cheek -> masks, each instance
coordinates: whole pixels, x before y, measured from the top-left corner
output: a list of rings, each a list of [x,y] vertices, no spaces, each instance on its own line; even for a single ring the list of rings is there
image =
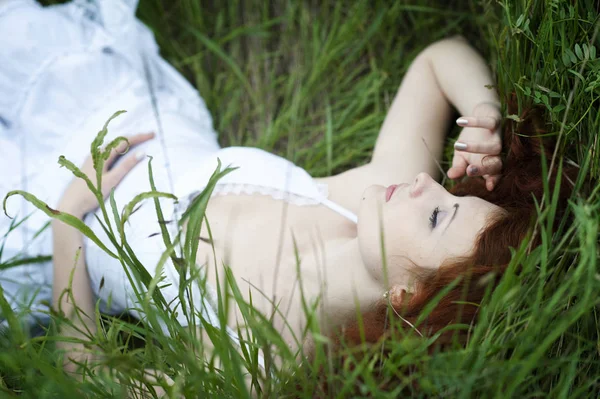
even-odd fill
[[[385,241],[384,240],[388,265],[404,266],[410,264],[420,264],[430,252],[431,238],[426,227],[421,225],[421,221],[415,210],[405,209],[401,211],[395,210],[388,215],[384,223]]]

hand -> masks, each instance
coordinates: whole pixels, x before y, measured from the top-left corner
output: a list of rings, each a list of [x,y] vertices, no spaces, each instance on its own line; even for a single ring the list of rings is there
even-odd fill
[[[117,186],[121,181],[146,155],[142,152],[137,152],[125,156],[121,163],[111,169],[111,167],[118,156],[124,155],[130,146],[134,146],[150,140],[155,137],[154,133],[146,133],[128,137],[128,142],[123,142],[113,150],[103,166],[102,184],[101,191],[104,199],[106,198],[113,188]],[[82,217],[86,214],[96,209],[99,205],[96,196],[92,193],[83,179],[75,178],[70,184],[65,191],[59,205],[59,210],[64,211],[78,217]],[[90,178],[95,184],[96,178],[96,173],[93,166],[93,161],[90,155],[79,169]]]
[[[497,184],[501,175],[502,161],[499,155],[502,149],[502,141],[500,132],[501,116],[499,106],[493,103],[480,103],[473,109],[473,116],[463,116],[457,119],[457,125],[465,127],[460,134],[458,139],[454,146],[455,150],[452,165],[447,174],[449,178],[456,179],[465,175],[472,176],[482,176],[485,180],[487,189],[491,191]]]

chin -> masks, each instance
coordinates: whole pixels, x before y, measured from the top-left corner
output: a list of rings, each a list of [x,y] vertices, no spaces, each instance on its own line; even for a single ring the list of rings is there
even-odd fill
[[[362,196],[361,200],[361,204],[366,201],[378,201],[382,203],[385,202],[385,195],[386,187],[379,185],[371,185],[364,190]]]
[[[358,231],[366,232],[368,230],[379,231],[378,222],[381,218],[381,210],[385,202],[385,193],[386,189],[384,186],[376,185],[372,185],[365,189],[362,195],[358,212]]]

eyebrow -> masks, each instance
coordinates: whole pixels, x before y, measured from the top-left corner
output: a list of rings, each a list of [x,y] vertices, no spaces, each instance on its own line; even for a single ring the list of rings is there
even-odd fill
[[[446,226],[443,233],[447,230],[450,225],[455,218],[459,207],[459,204],[457,203],[456,202],[453,206],[455,210],[450,220]]]

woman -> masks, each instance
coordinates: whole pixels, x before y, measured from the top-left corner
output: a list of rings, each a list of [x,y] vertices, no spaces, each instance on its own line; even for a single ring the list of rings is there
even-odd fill
[[[115,201],[121,208],[138,193],[150,190],[146,166],[137,165],[145,153],[152,156],[157,190],[175,193],[181,203],[161,199],[165,221],[177,221],[191,200],[204,188],[219,161],[238,168],[218,181],[206,213],[213,237],[202,233],[196,263],[207,278],[207,288],[201,292],[196,285],[192,302],[180,303],[178,272],[170,260],[165,266],[161,291],[182,324],[190,322],[182,308],[192,306],[210,322],[216,323],[208,290],[225,281],[223,263],[229,266],[244,298],[271,320],[294,350],[301,345],[306,321],[302,298],[319,305],[317,313],[326,332],[350,322],[358,305],[363,312],[372,308],[390,288],[392,301],[399,307],[423,276],[443,275],[441,267],[458,259],[468,259],[481,250],[481,236],[509,214],[494,192],[497,185],[511,184],[501,177],[500,105],[487,64],[463,39],[455,38],[432,44],[414,60],[387,115],[369,163],[329,178],[315,179],[285,160],[257,149],[243,148],[219,149],[208,112],[193,88],[159,56],[151,34],[134,16],[135,1],[76,2],[45,9],[28,0],[10,0],[0,6],[0,51],[4,60],[0,67],[0,91],[7,94],[0,99],[2,149],[2,195],[13,189],[27,190],[45,201],[51,207],[83,219],[105,243],[109,242],[92,211],[99,206],[80,179],[69,184],[69,173],[52,166],[59,154],[81,165],[93,134],[118,108],[129,111],[111,123],[108,139],[127,135],[136,153],[123,155],[121,163],[113,164],[125,147],[113,152],[104,171],[104,194],[115,188]],[[74,263],[73,287],[79,308],[92,312],[97,297],[107,313],[134,312],[137,298],[123,266],[75,230],[59,222],[24,246],[48,219],[37,211],[7,237],[5,257],[27,250],[28,254],[53,253],[53,265],[13,268],[2,272],[2,287],[16,310],[29,300],[31,288],[54,284],[53,304],[67,313],[73,308],[60,295],[67,286]],[[141,263],[152,276],[165,247],[155,208],[149,201],[132,215],[126,227],[127,239]],[[456,143],[452,166],[447,173],[449,178],[474,177],[456,196],[434,181],[452,105],[463,115],[456,123],[464,127]],[[34,208],[12,196],[7,202],[8,215],[28,216]],[[236,307],[229,313],[228,326],[234,328],[243,322],[243,314]],[[383,327],[376,323],[369,340],[382,335]],[[90,176],[94,173],[89,159],[81,169]],[[41,290],[35,299],[50,299],[50,290]],[[521,235],[501,244],[517,246]],[[411,297],[411,301],[428,299],[424,295]],[[2,231],[11,221],[2,218]],[[377,312],[368,315],[379,321]],[[43,312],[29,314],[43,318]],[[452,282],[444,280],[434,287]],[[351,340],[353,327],[347,328]],[[134,132],[157,132],[138,135]]]

